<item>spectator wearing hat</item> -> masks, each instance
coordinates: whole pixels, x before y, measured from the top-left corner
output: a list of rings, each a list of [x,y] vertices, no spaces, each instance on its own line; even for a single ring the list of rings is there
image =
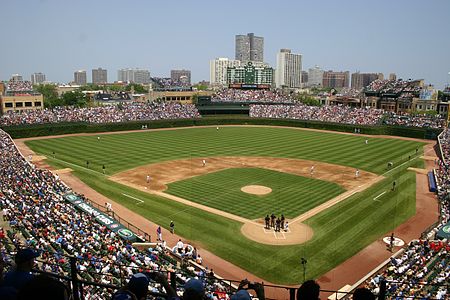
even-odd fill
[[[202,280],[196,279],[191,279],[184,285],[184,289],[183,300],[201,300],[205,298],[205,289]]]
[[[146,299],[150,279],[148,275],[142,273],[138,273],[133,275],[126,285],[121,288],[113,295],[112,300],[120,300],[131,299],[135,300]]]
[[[20,290],[25,283],[36,276],[30,273],[35,263],[35,258],[39,256],[39,253],[35,252],[28,248],[24,249],[18,251],[15,256],[16,269],[8,272],[5,276],[3,281],[2,286],[11,286],[18,290]]]
[[[235,294],[230,297],[230,300],[250,300],[251,298],[250,294],[248,292],[244,287],[247,286],[247,289],[252,289],[256,292],[258,300],[265,300],[265,294],[264,285],[265,284],[256,282],[254,283],[249,282],[247,279],[245,279],[241,281],[239,285],[238,290]]]

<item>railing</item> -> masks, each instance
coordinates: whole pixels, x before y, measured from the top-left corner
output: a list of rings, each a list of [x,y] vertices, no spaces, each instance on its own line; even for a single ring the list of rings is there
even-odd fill
[[[97,203],[89,198],[85,198],[86,203],[87,202],[94,207],[104,212],[113,218],[121,224],[139,235],[138,237],[141,239],[145,240],[147,242],[151,242],[151,235],[142,230],[129,222],[121,217],[116,213],[113,211],[109,211],[106,207],[102,205]]]

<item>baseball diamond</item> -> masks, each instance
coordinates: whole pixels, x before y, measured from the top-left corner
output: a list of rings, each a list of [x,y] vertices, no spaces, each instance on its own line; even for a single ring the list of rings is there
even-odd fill
[[[428,144],[422,140],[400,139],[283,128],[240,126],[223,126],[218,132],[214,126],[168,130],[152,130],[115,134],[103,134],[99,144],[95,135],[84,134],[47,139],[27,140],[26,144],[37,154],[47,157],[46,161],[56,170],[71,168],[72,173],[101,194],[168,230],[171,219],[177,224],[176,233],[190,241],[193,245],[205,249],[263,279],[277,284],[299,284],[303,278],[302,268],[298,268],[298,257],[308,257],[308,278],[318,278],[413,216],[415,212],[415,173],[407,168],[423,169],[424,161],[414,154],[416,148]],[[284,214],[289,222],[289,231],[276,233],[264,229],[264,216],[273,213],[277,216]],[[242,187],[260,185],[272,189],[270,193],[262,195],[241,192]],[[137,206],[137,201],[122,195],[126,194],[145,201]],[[398,180],[395,192],[390,190],[393,179]],[[394,168],[386,170],[387,161],[394,161]],[[102,172],[102,165],[108,165],[105,176]],[[57,159],[52,158],[53,151],[59,154]],[[90,169],[86,169],[86,160],[90,160]],[[354,177],[356,168],[359,172],[358,180]],[[314,173],[309,172],[313,163],[315,167]],[[148,173],[151,179],[147,186],[146,179]],[[203,167],[202,161],[205,157],[208,163]],[[372,200],[386,191],[377,201]],[[412,152],[414,159],[407,159]]]

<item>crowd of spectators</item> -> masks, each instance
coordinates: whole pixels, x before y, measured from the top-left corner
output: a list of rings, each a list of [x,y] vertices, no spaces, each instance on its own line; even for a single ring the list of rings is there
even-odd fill
[[[339,105],[321,106],[291,105],[266,105],[252,104],[250,107],[249,117],[282,118],[317,121],[326,122],[331,122],[361,125],[376,125],[384,115],[384,111],[377,109],[362,109]]]
[[[298,103],[298,100],[295,99],[288,95],[287,96],[279,93],[268,90],[257,90],[251,89],[247,90],[235,89],[228,89],[224,88],[217,91],[211,96],[211,102],[252,102],[275,103]]]
[[[182,284],[193,277],[203,280],[211,299],[214,292],[228,292],[224,285],[202,269],[196,269],[188,264],[183,264],[182,269],[177,267],[177,262],[169,254],[170,250],[163,242],[150,247],[144,251],[134,247],[128,241],[121,239],[113,232],[97,221],[93,215],[76,210],[72,204],[64,200],[63,193],[77,193],[65,185],[50,171],[38,169],[21,155],[8,135],[0,129],[0,204],[3,209],[4,217],[14,229],[6,231],[6,236],[2,229],[0,251],[10,264],[14,259],[8,254],[16,249],[30,248],[40,252],[39,269],[61,275],[68,275],[69,271],[67,255],[77,257],[77,267],[83,279],[107,284],[120,285],[120,278],[129,278],[135,274],[144,270],[174,275],[179,283],[178,294],[183,294]],[[84,294],[88,300],[91,295],[102,295],[97,299],[109,299],[112,295],[110,289],[85,286]],[[160,284],[154,281],[149,286],[152,292],[164,292]]]
[[[175,79],[170,78],[166,78],[152,77],[152,80],[156,83],[160,85],[165,88],[183,87],[187,87],[189,86],[188,84]]]
[[[407,126],[417,127],[424,128],[434,128],[438,129],[446,127],[446,121],[442,115],[438,114],[432,115],[434,114],[414,114],[407,112],[400,112],[398,113],[389,113],[385,119],[384,118],[384,123],[388,125]]]
[[[336,94],[336,96],[343,97],[358,97],[361,92],[362,91],[358,88],[345,88],[340,91],[340,92]]]
[[[73,122],[104,123],[120,122],[142,120],[156,120],[167,119],[190,118],[197,118],[201,117],[194,104],[181,104],[177,102],[170,102],[166,103],[162,103],[142,103],[122,104],[122,110],[116,105],[107,105],[96,107],[56,107],[52,109],[16,111],[9,111],[3,114],[0,119],[1,126],[8,126],[34,124]]]
[[[30,81],[24,81],[14,82],[11,80],[10,82],[6,81],[4,82],[6,91],[7,90],[22,91],[27,91],[34,90],[33,86],[32,86]]]
[[[365,88],[365,92],[366,91],[378,92],[382,87],[386,85],[389,81],[388,79],[382,80],[378,79],[373,81]]]
[[[181,104],[177,102],[155,102],[151,103],[129,103],[131,104],[123,103],[123,116],[126,121],[158,120],[167,119],[195,118],[200,118],[201,116],[198,111],[194,104]]]

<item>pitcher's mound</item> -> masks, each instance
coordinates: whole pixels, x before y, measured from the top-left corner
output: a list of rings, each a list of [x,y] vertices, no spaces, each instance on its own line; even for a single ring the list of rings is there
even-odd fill
[[[267,194],[272,192],[272,189],[268,187],[256,185],[249,185],[251,186],[246,186],[240,189],[243,191],[243,192],[251,194],[262,195]]]
[[[312,229],[308,226],[300,222],[295,222],[289,225],[289,231],[281,230],[280,232],[276,232],[272,229],[266,230],[263,224],[264,220],[260,219],[258,220],[253,220],[253,222],[249,222],[244,224],[241,229],[242,234],[248,238],[254,241],[265,244],[272,245],[294,245],[304,243],[311,239],[314,235]]]

